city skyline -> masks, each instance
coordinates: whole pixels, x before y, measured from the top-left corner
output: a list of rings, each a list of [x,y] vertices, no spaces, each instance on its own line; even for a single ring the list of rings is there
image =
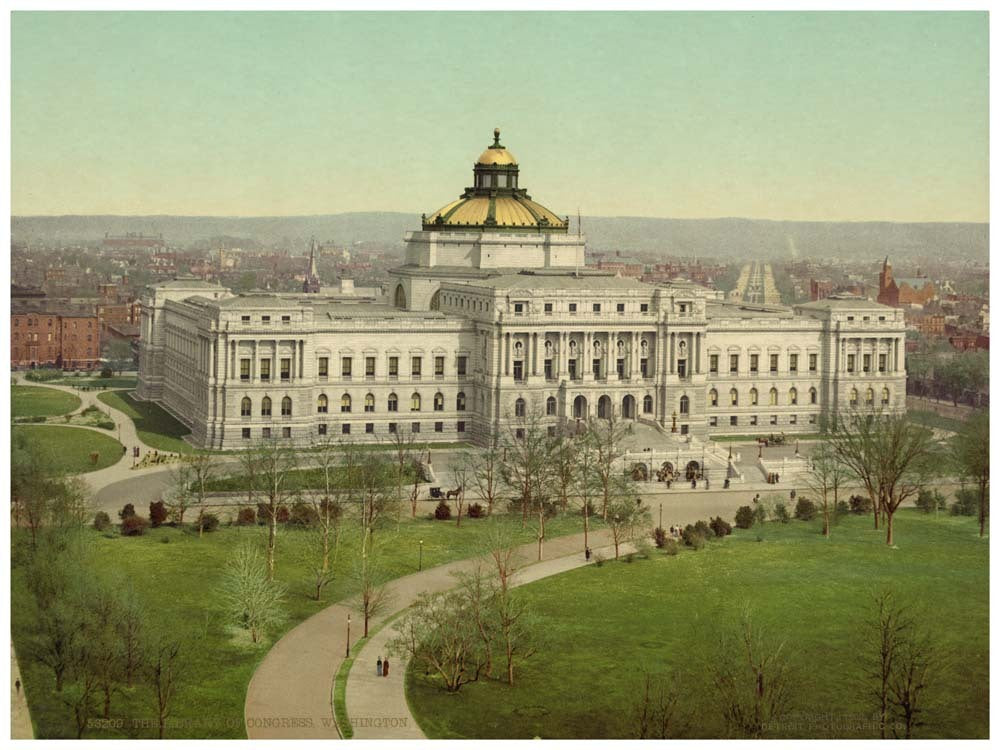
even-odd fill
[[[82,214],[284,216],[370,211],[434,212],[470,184],[472,163],[499,125],[504,142],[521,162],[523,188],[560,214],[694,218],[723,217],[828,221],[988,221],[988,30],[986,13],[343,13],[14,13],[12,18],[12,214],[20,215]]]

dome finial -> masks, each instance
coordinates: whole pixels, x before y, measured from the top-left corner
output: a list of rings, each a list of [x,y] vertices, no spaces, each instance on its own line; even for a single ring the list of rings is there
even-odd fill
[[[499,127],[494,129],[494,142],[493,147],[502,147],[499,141],[500,135],[500,131]]]

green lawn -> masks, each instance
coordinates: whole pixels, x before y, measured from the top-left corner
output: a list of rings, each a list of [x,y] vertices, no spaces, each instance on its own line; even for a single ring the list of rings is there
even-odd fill
[[[50,425],[14,425],[11,433],[23,433],[31,440],[39,443],[54,459],[58,465],[70,473],[85,473],[105,468],[118,462],[123,455],[122,444],[110,436],[87,429]],[[92,463],[90,456],[95,450],[99,455],[96,465]]]
[[[283,482],[283,486],[289,491],[296,491],[310,489],[321,489],[325,487],[326,478],[323,470],[319,468],[305,468],[290,471]],[[246,491],[248,487],[248,478],[246,474],[236,474],[211,479],[206,484],[205,489],[210,492],[229,492]],[[342,467],[334,467],[331,473],[331,482],[333,487],[346,487],[348,483],[348,476]],[[413,482],[413,472],[406,470],[403,476],[404,489]],[[396,484],[393,474],[387,481],[388,486],[395,488]]]
[[[113,376],[109,378],[95,377],[69,377],[61,378],[53,382],[74,387],[85,387],[101,389],[134,389],[137,385],[137,376],[121,375],[123,376]]]
[[[182,678],[172,716],[179,719],[213,718],[219,725],[168,732],[168,737],[241,738],[245,693],[251,676],[271,643],[253,646],[235,639],[217,609],[215,593],[227,559],[244,539],[263,541],[264,527],[227,527],[203,536],[163,526],[134,539],[87,530],[92,550],[91,568],[104,574],[130,578],[152,615],[156,626],[179,637],[184,644]],[[429,567],[475,555],[491,521],[464,519],[460,529],[452,522],[410,520],[404,516],[397,530],[395,522],[376,534],[386,575],[392,579],[418,570],[418,540],[423,540],[423,566]],[[358,543],[357,523],[349,519],[342,538],[340,555],[333,569],[339,574],[325,592],[322,603],[312,600],[308,569],[312,538],[310,531],[280,529],[276,559],[277,577],[288,586],[287,605],[288,618],[281,633],[333,602],[351,596],[349,575]],[[36,612],[25,587],[22,566],[12,568],[12,632],[19,656],[22,676],[38,738],[76,737],[71,713],[55,692],[52,671],[29,658],[28,643]],[[152,717],[149,688],[137,688],[114,696],[111,714],[116,717]],[[552,536],[581,531],[580,518],[575,515],[550,520],[546,533]],[[521,543],[532,540],[532,529],[520,530],[520,517],[504,519],[517,529]],[[124,737],[121,729],[86,732],[85,737]],[[15,530],[15,544],[24,543],[24,531]],[[155,737],[155,729],[143,731],[140,736]],[[143,515],[147,508],[136,508]]]
[[[918,410],[909,410],[907,413],[907,419],[912,422],[931,428],[935,428],[959,433],[965,424],[962,420],[955,419],[942,416],[932,411]]]
[[[26,386],[16,385],[11,387],[11,418],[43,416],[56,416],[70,413],[80,407],[81,401],[77,396],[57,389],[34,386]]]
[[[110,391],[98,394],[98,399],[108,405],[118,409],[130,417],[135,425],[140,439],[149,446],[160,451],[183,453],[190,453],[194,451],[193,447],[181,438],[191,432],[188,428],[155,403],[137,401],[126,391]]]
[[[679,710],[688,717],[686,737],[726,737],[705,665],[719,657],[717,634],[732,622],[743,601],[751,602],[757,621],[773,641],[781,641],[792,672],[792,711],[805,722],[826,717],[872,716],[872,704],[859,680],[865,648],[864,621],[870,616],[872,591],[889,586],[930,632],[946,665],[932,674],[918,738],[986,738],[989,734],[989,637],[988,540],[978,539],[975,519],[925,515],[915,510],[900,511],[896,523],[898,549],[889,549],[865,516],[841,520],[829,541],[821,537],[818,522],[769,525],[760,544],[754,529],[670,558],[657,552],[652,559],[584,568],[531,584],[517,591],[539,617],[538,628],[548,636],[544,646],[519,673],[515,688],[492,680],[464,686],[458,695],[450,695],[411,670],[407,677],[409,703],[421,727],[430,738],[576,738],[635,737],[635,709],[645,672],[675,675],[680,689]],[[874,732],[793,725],[775,735],[789,737],[876,737]]]

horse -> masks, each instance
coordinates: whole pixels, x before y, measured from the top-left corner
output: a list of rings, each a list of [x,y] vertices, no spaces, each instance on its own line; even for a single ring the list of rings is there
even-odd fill
[[[462,493],[462,488],[457,488],[453,490],[449,490],[445,493],[445,497],[446,501],[450,501],[451,499],[460,497]]]

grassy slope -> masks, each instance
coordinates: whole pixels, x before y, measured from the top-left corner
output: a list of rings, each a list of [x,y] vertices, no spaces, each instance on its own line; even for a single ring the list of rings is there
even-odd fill
[[[98,394],[99,401],[118,409],[130,417],[135,424],[140,439],[152,448],[163,451],[185,453],[193,452],[193,447],[181,438],[190,432],[187,427],[154,403],[137,401],[129,394],[123,391],[113,391]]]
[[[18,385],[11,387],[11,418],[35,416],[51,416],[67,414],[79,408],[81,404],[80,399],[75,395],[51,388]]]
[[[114,376],[109,378],[93,377],[69,377],[61,378],[52,382],[73,387],[86,387],[103,389],[105,388],[128,389],[134,389],[137,385],[139,379],[135,376],[124,376]]]
[[[901,601],[911,602],[950,663],[928,690],[925,720],[918,737],[984,737],[988,735],[988,541],[978,539],[974,519],[928,516],[911,509],[900,513],[896,523],[898,550],[885,548],[882,532],[871,531],[869,518],[851,517],[842,521],[828,541],[818,534],[818,523],[794,522],[767,528],[764,543],[756,543],[756,531],[739,532],[698,552],[686,551],[672,558],[657,554],[652,560],[585,568],[519,589],[539,616],[550,642],[521,672],[514,689],[493,681],[466,686],[456,698],[411,673],[407,677],[409,702],[428,737],[634,737],[633,712],[644,669],[657,674],[670,670],[680,677],[681,710],[695,716],[689,736],[722,737],[726,731],[714,706],[703,664],[717,655],[713,647],[721,623],[731,622],[744,599],[752,602],[758,622],[774,640],[783,640],[794,672],[794,710],[815,716],[871,713],[871,706],[858,682],[863,623],[870,613],[870,595],[876,587],[891,586]],[[818,728],[786,732],[786,736],[838,736],[834,731]],[[876,736],[870,733],[845,732],[846,736]]]
[[[16,425],[11,428],[13,432],[23,431],[33,441],[40,442],[45,450],[49,452],[68,473],[85,473],[105,468],[118,462],[123,454],[121,443],[109,436],[80,428],[45,425]],[[97,464],[91,464],[90,455],[94,450],[100,454]]]
[[[215,591],[227,559],[242,540],[263,540],[264,529],[256,527],[226,527],[202,538],[165,526],[137,539],[88,531],[93,541],[94,567],[110,574],[118,573],[132,580],[158,626],[180,638],[184,645],[184,678],[172,716],[184,719],[208,717],[221,725],[168,733],[168,737],[245,737],[242,721],[246,689],[256,665],[266,653],[269,644],[251,646],[232,636],[215,607]],[[397,530],[395,523],[376,535],[381,539],[385,572],[390,579],[417,571],[419,539],[423,540],[423,566],[429,567],[475,555],[489,521],[464,519],[460,529],[452,522],[404,519]],[[349,573],[358,541],[355,523],[345,527],[336,577],[319,603],[309,598],[308,562],[313,537],[307,531],[279,530],[276,561],[277,578],[288,585],[288,618],[282,633],[328,604],[351,595]],[[22,656],[20,667],[39,738],[76,737],[71,715],[54,691],[51,671]],[[12,628],[19,655],[29,653],[26,644],[35,614],[25,589],[21,567],[12,571]],[[117,717],[152,717],[149,689],[140,688],[114,698],[112,714]],[[553,519],[546,527],[549,536],[581,531],[578,516]],[[108,730],[84,736],[122,737],[121,731]],[[522,543],[532,540],[531,528],[519,533]],[[519,518],[508,521],[519,529]],[[151,731],[140,736],[156,737]]]
[[[966,423],[961,420],[945,417],[931,411],[919,410],[908,410],[907,417],[909,421],[931,428],[936,428],[953,432],[960,432]]]

